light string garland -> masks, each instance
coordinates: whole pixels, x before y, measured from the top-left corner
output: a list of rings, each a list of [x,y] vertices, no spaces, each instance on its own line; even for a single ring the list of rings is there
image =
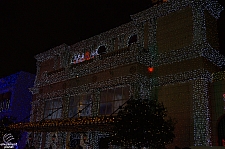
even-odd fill
[[[213,82],[216,81],[218,81],[225,80],[225,71],[219,71],[221,72],[213,73],[212,76]]]
[[[194,81],[193,88],[200,92],[194,92],[193,98],[194,110],[193,108],[194,120],[194,145],[204,145],[208,146],[211,145],[210,135],[211,133],[211,129],[209,125],[210,119],[208,102],[207,85],[211,80],[211,73],[204,69],[200,69],[182,72],[182,73],[171,74],[150,79],[144,75],[130,73],[129,75],[118,77],[113,77],[113,72],[109,74],[114,78],[102,81],[99,81],[97,76],[93,78],[97,82],[85,83],[77,87],[62,89],[46,93],[41,93],[39,89],[52,84],[83,77],[91,74],[95,74],[119,67],[125,65],[125,64],[140,63],[146,66],[151,66],[156,67],[192,59],[199,57],[205,57],[205,58],[219,67],[225,65],[224,57],[209,44],[206,39],[206,30],[204,12],[203,10],[207,10],[213,16],[218,19],[220,13],[223,9],[217,1],[205,0],[193,1],[195,0],[170,0],[170,1],[159,6],[150,8],[134,15],[131,15],[132,21],[119,27],[70,46],[64,44],[36,56],[37,61],[37,71],[38,75],[35,81],[35,86],[31,89],[32,93],[36,95],[36,100],[33,105],[37,104],[39,106],[39,110],[44,112],[44,106],[43,99],[52,99],[56,97],[63,97],[86,92],[91,89],[98,88],[109,87],[128,84],[132,86],[131,93],[133,94],[137,91],[142,91],[142,95],[146,97],[150,95],[154,87],[176,83],[180,83]],[[193,15],[193,42],[189,45],[180,49],[162,53],[157,53],[157,43],[156,39],[157,25],[157,18],[163,17],[173,12],[175,12],[183,9],[187,7],[191,7]],[[105,55],[99,55],[94,58],[75,65],[70,65],[71,57],[75,54],[81,54],[87,51],[93,52],[101,45],[105,46],[107,50]],[[41,65],[41,62],[54,58],[55,60],[58,55],[60,58],[60,66],[54,65],[54,71],[46,71],[42,74],[39,74]],[[145,53],[143,48],[144,42],[143,28],[145,23],[149,23],[149,47]],[[126,48],[128,39],[134,34],[137,34],[138,39],[138,43],[132,45],[128,48]],[[96,110],[94,115],[97,116],[98,102],[96,100]],[[56,126],[50,123],[46,123],[45,125],[39,127],[49,126]],[[41,112],[36,120],[40,120],[43,112]],[[197,116],[199,113],[202,117],[200,118]],[[99,98],[99,93],[95,98]],[[200,88],[202,84],[203,88],[201,90]],[[115,45],[117,45],[117,49],[115,49]],[[139,87],[134,87],[136,85]],[[34,128],[39,128],[38,126]]]
[[[193,96],[193,108],[194,114],[193,112],[194,124],[194,134],[195,146],[201,146],[205,145],[206,146],[211,146],[212,144],[211,139],[210,116],[208,90],[208,80],[203,78],[199,79],[194,81],[193,90],[194,91]]]
[[[70,119],[69,118],[65,119],[62,120],[62,119],[45,120],[41,122],[20,123],[10,125],[10,128],[14,129],[29,130],[33,130],[33,129],[38,132],[39,131],[52,131],[67,130],[71,130],[79,132],[84,132],[88,130],[103,130],[107,132],[108,130],[109,132],[112,127],[109,124],[114,122],[114,117],[112,116],[99,116],[95,117],[86,117]],[[89,128],[85,126],[90,126],[93,125],[93,128]],[[76,126],[76,129],[69,127],[70,126]],[[39,128],[37,129],[34,128]]]

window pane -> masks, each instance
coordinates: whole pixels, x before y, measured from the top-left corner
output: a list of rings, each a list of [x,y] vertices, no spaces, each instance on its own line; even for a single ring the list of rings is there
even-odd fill
[[[3,107],[2,105],[4,112],[6,109],[6,99],[4,99],[3,102]]]
[[[69,99],[69,106],[74,106],[76,103],[74,99],[74,96],[71,96]]]
[[[10,103],[10,99],[9,98],[6,102],[7,105],[6,110],[10,109],[9,108]]]
[[[106,115],[108,115],[112,114],[112,108],[113,102],[108,102],[110,103],[107,103]]]
[[[114,89],[110,89],[109,91],[108,89],[107,97],[107,101],[113,101],[114,99]]]
[[[123,88],[123,99],[124,99],[128,100],[129,98],[129,87],[127,86]]]
[[[83,109],[80,115],[81,116],[89,116],[91,112],[90,109],[91,108],[87,108]]]
[[[48,114],[51,114],[46,116],[48,116],[47,119],[51,119],[53,114],[53,111],[52,110],[48,110]]]
[[[78,117],[79,116],[89,116],[91,113],[91,105],[89,105],[91,102],[91,96],[90,94],[86,95],[88,94],[84,94],[80,95],[75,96],[75,98],[74,99],[70,98],[70,100],[69,111],[68,116],[71,117],[74,115],[77,114]],[[80,111],[78,110],[82,110],[80,114],[78,114],[77,113]]]
[[[115,100],[121,100],[122,98],[122,88],[116,88],[115,91]]]
[[[106,108],[107,104],[103,103],[101,103],[100,106],[99,111],[100,115],[105,115]]]
[[[107,102],[107,90],[103,91],[101,93],[100,102]]]
[[[77,107],[70,107],[69,112],[69,117],[73,117],[76,113],[77,115],[78,110],[77,112]]]
[[[51,102],[50,100],[45,102],[46,104],[45,105],[45,109],[51,109],[52,105],[52,101]]]
[[[82,109],[86,108],[85,107],[85,105],[80,105],[79,110],[81,110],[83,111],[81,111],[80,116],[85,116],[85,110],[83,110]]]
[[[83,105],[85,104],[86,100],[86,95],[80,95],[80,104]]]
[[[57,118],[57,110],[55,113],[53,110],[52,117],[50,118],[55,119]]]
[[[44,118],[46,118],[48,116],[49,112],[50,111],[46,109],[44,114]]]
[[[79,99],[78,96],[73,97],[75,96],[71,96],[69,100],[70,100],[69,103],[70,103],[69,106],[69,110],[68,115],[69,117],[73,117],[75,114],[77,118],[78,115],[76,115],[78,112]]]
[[[81,101],[81,105],[87,105],[91,102],[86,98],[85,98]]]
[[[114,104],[114,111],[118,109],[120,105],[121,106],[123,104],[122,100],[117,100],[119,101],[115,101]]]
[[[61,107],[62,104],[61,99],[55,99],[53,103],[54,103],[54,107],[53,108],[57,109]]]
[[[90,101],[88,102],[92,101],[92,97],[91,94],[88,94],[86,97],[87,101]]]
[[[62,109],[59,109],[57,113],[56,119],[57,118],[61,118],[62,113]]]
[[[60,98],[57,99],[49,100],[45,102],[45,104],[44,117],[48,117],[45,119],[51,119],[60,118],[61,116],[62,108],[61,110],[62,103]],[[50,115],[50,116],[47,115],[51,114]]]

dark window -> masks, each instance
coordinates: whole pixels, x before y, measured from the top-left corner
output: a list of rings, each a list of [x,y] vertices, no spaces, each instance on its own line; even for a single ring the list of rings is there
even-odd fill
[[[71,132],[70,137],[70,141],[69,145],[71,148],[75,148],[76,146],[80,144],[81,135],[78,133]]]
[[[76,116],[74,117],[83,116],[89,116],[91,113],[91,95],[89,94],[85,94],[81,95],[71,96],[69,100],[70,100],[69,103],[69,110],[68,117],[72,117]],[[81,113],[78,113],[80,109]]]
[[[99,149],[108,149],[109,148],[108,144],[110,143],[109,138],[100,138],[99,145]]]
[[[62,99],[60,98],[56,98],[58,99],[49,100],[45,102],[45,105],[44,118],[49,119],[54,119],[61,118],[62,110]]]
[[[98,54],[101,55],[106,53],[106,47],[104,46],[100,46],[98,49]]]
[[[132,45],[130,44],[135,43],[137,42],[137,35],[133,35],[129,38],[128,45]]]
[[[109,115],[111,114],[116,110],[124,103],[128,100],[129,96],[129,89],[126,85],[126,87],[120,87],[112,89],[105,90],[101,92],[100,99],[99,114],[102,115]]]
[[[0,94],[0,112],[9,110],[11,96],[11,92],[5,92],[7,93]]]

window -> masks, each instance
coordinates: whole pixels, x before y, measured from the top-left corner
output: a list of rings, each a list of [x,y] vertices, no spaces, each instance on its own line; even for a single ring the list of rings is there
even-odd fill
[[[46,119],[54,119],[61,118],[62,110],[62,100],[61,98],[57,98],[52,100],[48,100],[45,102],[45,106],[44,117]]]
[[[128,45],[132,45],[130,44],[135,43],[137,42],[137,35],[133,35],[129,38]]]
[[[69,145],[71,148],[75,148],[76,146],[80,144],[81,137],[82,136],[78,133],[71,132],[70,135],[70,141]]]
[[[5,92],[7,93],[0,94],[0,112],[9,110],[11,96],[11,92]]]
[[[129,89],[126,85],[126,87],[121,87],[105,90],[101,92],[100,97],[100,101],[99,114],[102,115],[109,115],[113,113],[116,110],[129,99]]]
[[[92,108],[91,101],[92,101],[91,94],[81,94],[83,95],[79,95],[71,96],[69,100],[69,115],[67,116],[72,117],[85,116],[89,116],[91,113],[91,106]],[[82,112],[80,113],[79,114],[79,109]]]
[[[106,47],[104,46],[100,46],[97,51],[98,51],[98,54],[101,55],[106,53]]]

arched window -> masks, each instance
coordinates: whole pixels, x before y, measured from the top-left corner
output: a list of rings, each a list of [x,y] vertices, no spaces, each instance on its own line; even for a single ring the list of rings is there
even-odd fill
[[[137,42],[137,35],[135,35],[137,34],[133,35],[129,38],[128,45],[132,45],[130,44],[135,43]]]
[[[97,51],[99,55],[101,55],[106,53],[106,47],[104,46],[100,46]]]

